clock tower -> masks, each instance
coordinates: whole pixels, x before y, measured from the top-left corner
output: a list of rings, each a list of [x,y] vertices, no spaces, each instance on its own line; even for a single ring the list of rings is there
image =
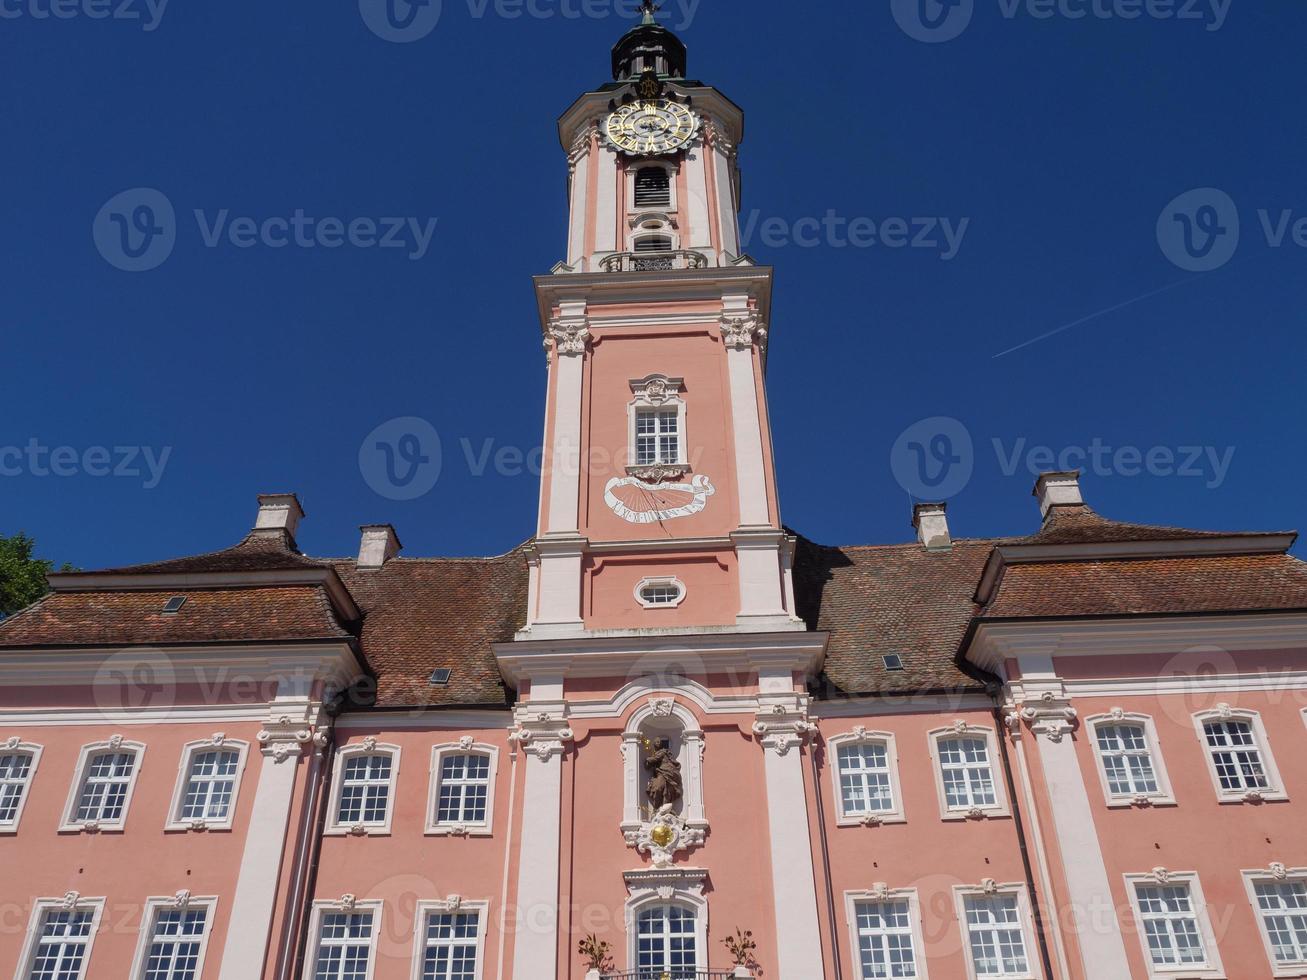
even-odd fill
[[[525,640],[576,638],[619,632],[790,631],[804,628],[794,615],[790,564],[793,542],[780,523],[764,384],[773,272],[741,254],[739,237],[741,110],[718,90],[687,77],[687,47],[655,19],[653,2],[645,2],[643,20],[612,49],[612,81],[582,96],[562,115],[558,131],[568,156],[570,209],[566,260],[534,282],[549,365],[544,471]]]

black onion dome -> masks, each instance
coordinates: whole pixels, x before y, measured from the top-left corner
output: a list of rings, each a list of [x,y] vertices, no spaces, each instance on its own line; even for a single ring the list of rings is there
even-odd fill
[[[641,77],[647,68],[652,68],[660,78],[686,78],[687,47],[674,33],[658,24],[653,16],[657,8],[650,0],[646,0],[642,22],[630,31],[614,46],[612,54],[613,79],[617,81],[632,81]]]

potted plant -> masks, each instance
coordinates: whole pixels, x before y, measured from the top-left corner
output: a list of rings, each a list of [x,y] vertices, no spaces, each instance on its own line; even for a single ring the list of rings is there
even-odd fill
[[[751,931],[743,930],[737,927],[734,934],[723,939],[724,944],[733,958],[733,964],[736,968],[736,976],[749,976],[748,970],[755,965],[756,961],[754,955],[758,944],[753,940]]]
[[[578,952],[586,962],[589,972],[587,976],[597,977],[604,971],[610,968],[611,943],[599,940],[595,934],[589,934],[578,943]]]

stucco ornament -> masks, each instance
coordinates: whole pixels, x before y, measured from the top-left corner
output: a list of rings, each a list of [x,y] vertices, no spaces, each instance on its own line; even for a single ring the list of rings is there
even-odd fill
[[[362,744],[365,751],[372,752],[375,750],[378,743],[376,738],[372,736],[368,736],[362,740]]]
[[[326,739],[325,733],[316,733],[301,720],[294,719],[287,715],[281,715],[267,721],[256,737],[265,755],[280,763],[302,754],[303,748],[310,743],[323,745]]]
[[[754,314],[727,314],[722,317],[720,323],[723,341],[727,347],[733,350],[750,350],[756,341],[761,349],[765,349],[767,332],[759,317]]]
[[[460,738],[458,743],[461,750],[466,751],[471,749],[474,744],[474,737],[470,735],[465,735]]]
[[[124,741],[124,737],[120,734],[114,734],[108,739],[107,743],[109,748],[116,751],[116,750],[120,749]]]
[[[13,750],[18,748],[21,743],[21,739],[17,736],[11,736],[5,741],[4,745],[7,750]]]
[[[81,897],[79,892],[75,891],[67,891],[62,898],[60,902],[61,907],[66,910],[71,911],[75,910],[81,902]]]
[[[1064,693],[1060,694],[1050,691],[1045,691],[1036,699],[1023,702],[1020,715],[1034,735],[1044,735],[1050,742],[1059,743],[1077,727],[1078,712]]]
[[[1160,884],[1165,885],[1171,883],[1174,874],[1168,869],[1164,867],[1155,867],[1151,872],[1152,877]]]
[[[891,890],[886,882],[875,882],[870,891],[870,896],[879,901],[886,901],[890,898]]]
[[[639,525],[658,523],[696,515],[706,509],[709,498],[716,494],[716,489],[708,476],[700,474],[693,477],[690,483],[649,482],[637,475],[610,479],[605,488],[604,501],[613,513],[628,523]],[[640,491],[640,502],[627,503],[618,497],[616,491],[631,488]],[[670,467],[651,467],[647,471],[650,476],[660,476],[676,471]],[[676,495],[688,497],[684,502],[678,502]]]
[[[1288,877],[1288,869],[1285,864],[1278,862],[1274,862],[1269,865],[1269,871],[1272,877],[1279,881],[1285,881]]]
[[[763,747],[779,756],[787,756],[791,749],[799,747],[817,734],[817,725],[809,720],[807,699],[794,696],[784,696],[781,700],[760,706],[751,729]]]
[[[561,756],[575,739],[574,731],[569,727],[563,714],[556,715],[548,711],[541,711],[528,704],[516,709],[516,727],[511,730],[508,736],[510,743],[532,753],[542,762],[548,762],[556,756]]]
[[[672,803],[661,807],[655,814],[652,820],[646,823],[637,831],[627,832],[628,843],[640,853],[650,855],[655,869],[671,868],[676,854],[704,844],[704,834],[701,829],[688,827],[684,819],[675,813]]]
[[[546,350],[555,350],[560,357],[582,356],[587,353],[592,335],[589,329],[588,319],[571,317],[570,318],[556,318],[550,322],[544,344]]]
[[[981,888],[984,894],[988,896],[992,896],[997,894],[999,889],[997,882],[992,878],[984,878],[981,882]]]
[[[171,902],[172,908],[182,911],[189,909],[192,901],[192,893],[188,890],[183,889],[176,892]]]

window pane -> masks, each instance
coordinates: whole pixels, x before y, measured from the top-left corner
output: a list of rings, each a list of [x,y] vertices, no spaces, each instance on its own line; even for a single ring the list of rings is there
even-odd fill
[[[918,978],[909,905],[906,901],[875,902],[859,903],[855,906],[862,980],[880,980],[884,978]]]
[[[1257,882],[1255,886],[1258,908],[1271,945],[1276,963],[1282,965],[1307,963],[1307,884],[1301,881]]]
[[[32,755],[26,753],[0,754],[0,823],[11,823],[16,819],[19,806],[23,797],[31,770]]]
[[[662,970],[676,971],[697,969],[697,941],[695,931],[695,914],[690,910],[676,906],[662,906],[642,912],[637,919],[637,967],[642,973],[648,972],[657,977]]]
[[[428,916],[425,935],[422,980],[475,980],[478,928],[478,913],[439,913]]]
[[[487,819],[490,777],[490,757],[484,754],[444,755],[441,765],[437,799],[436,823],[441,824],[484,824]]]
[[[1007,977],[1025,975],[1029,968],[1025,948],[1017,897],[1013,895],[1000,895],[992,897],[967,897],[964,903],[968,940],[974,968],[978,977]]]
[[[392,759],[387,754],[348,757],[342,771],[341,793],[337,819],[339,824],[376,826],[385,824],[388,812]]]
[[[869,814],[894,811],[895,807],[886,742],[873,742],[861,744],[841,746],[838,753],[838,763],[843,811],[847,815]]]
[[[1207,962],[1198,926],[1197,916],[1192,904],[1189,885],[1170,886],[1136,885],[1137,899],[1150,957],[1155,966],[1203,965]]]

